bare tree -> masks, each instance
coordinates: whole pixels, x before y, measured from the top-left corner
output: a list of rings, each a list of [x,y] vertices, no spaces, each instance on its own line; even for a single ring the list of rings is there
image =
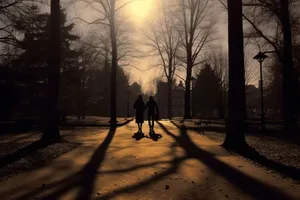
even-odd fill
[[[88,90],[88,84],[92,75],[93,74],[90,74],[95,72],[93,71],[101,66],[101,62],[103,62],[103,58],[99,56],[99,54],[94,48],[90,47],[87,43],[89,41],[82,40],[80,41],[79,41],[76,47],[76,51],[80,53],[77,59],[78,63],[76,67],[77,75],[77,80],[75,85],[76,89],[76,93],[75,97],[77,102],[77,115],[80,120],[81,116],[84,120],[85,117],[87,105],[89,99]]]
[[[179,46],[181,42],[181,38],[176,30],[174,26],[173,17],[169,10],[169,13],[165,7],[162,10],[162,15],[154,22],[149,26],[149,31],[145,35],[148,40],[146,43],[147,46],[150,47],[150,54],[159,60],[157,64],[161,65],[164,74],[167,79],[168,89],[167,101],[168,107],[168,118],[171,119],[172,117],[172,92],[174,75],[177,67],[177,61],[176,56]]]
[[[269,0],[265,1],[259,0],[249,0],[243,5],[247,6],[248,10],[244,15],[244,19],[248,22],[255,32],[257,37],[261,38],[271,47],[272,47],[282,65],[283,81],[283,99],[284,125],[286,133],[297,132],[296,127],[296,112],[297,99],[295,95],[298,87],[296,73],[295,74],[294,63],[292,33],[291,18],[294,19],[295,15],[293,17],[291,11],[292,5],[299,5],[300,2],[296,0]],[[266,31],[266,27],[272,30],[273,34],[263,31],[263,27]],[[273,23],[273,27],[269,25]]]
[[[118,14],[122,8],[123,8],[127,5],[133,1],[131,0],[127,0],[123,1],[119,0],[82,0],[87,4],[95,11],[97,12],[99,17],[94,20],[90,22],[85,20],[81,18],[79,19],[89,24],[99,25],[108,27],[109,33],[109,37],[111,52],[110,50],[111,56],[111,93],[110,98],[111,102],[110,115],[110,123],[113,128],[117,122],[116,97],[117,99],[116,92],[116,72],[118,64],[118,58],[120,58],[118,55],[118,39],[117,24]],[[108,51],[108,49],[105,50]]]
[[[178,54],[178,59],[186,65],[185,93],[185,101],[184,118],[190,118],[190,85],[192,74],[193,67],[202,63],[199,60],[199,55],[201,54],[204,47],[207,44],[212,40],[211,36],[213,31],[214,24],[214,20],[209,19],[208,16],[210,6],[209,5],[210,0],[189,0],[191,1],[179,0],[178,16],[178,30],[180,34],[182,41],[182,45]]]
[[[26,18],[30,13],[31,7],[37,7],[41,4],[47,0],[2,0],[0,3],[0,56],[2,60],[6,60],[8,63],[21,53],[21,51],[18,47],[18,43],[20,40],[20,34],[15,30],[16,22],[20,22],[21,20]]]
[[[217,104],[217,106],[219,113],[219,117],[224,119],[225,115],[227,102],[228,82],[228,56],[226,52],[220,51],[213,51],[215,52],[211,52],[208,59],[215,74],[218,79],[220,87],[221,87],[219,92],[220,92]]]
[[[45,4],[45,0],[1,0],[0,3],[0,43],[4,43],[13,45],[17,42],[17,37],[14,31],[14,21],[21,18],[29,12],[31,6],[36,6],[39,4]]]
[[[229,72],[228,63],[228,52],[223,50],[213,49],[212,51],[208,53],[208,55],[207,62],[211,64],[210,65],[215,73],[216,77],[218,77],[219,83],[221,87],[219,97],[218,108],[220,115],[221,118],[224,118],[228,99],[227,100],[228,86],[228,76]],[[246,53],[245,58],[245,83],[246,87],[248,85],[255,80],[256,76],[256,71],[251,62],[253,56],[249,53]]]
[[[14,24],[13,24],[12,20],[17,17],[18,13],[23,11],[22,7],[27,6],[25,5],[20,5],[23,0],[15,0],[17,1],[9,0],[2,0],[0,4],[0,43],[13,44],[14,44],[15,40],[16,40],[13,27]]]
[[[22,2],[24,0],[2,0],[0,6],[0,10],[6,9],[15,5]]]
[[[117,61],[122,66],[126,66],[135,67],[134,62],[137,57],[136,54],[140,51],[136,47],[136,41],[132,38],[134,29],[129,22],[119,18],[116,19],[116,34],[118,54]],[[110,31],[109,27],[105,25],[96,25],[90,26],[88,35],[89,37],[89,41],[86,41],[86,45],[93,49],[97,52],[98,56],[102,56],[104,58],[108,53],[111,60],[112,51],[110,37]]]

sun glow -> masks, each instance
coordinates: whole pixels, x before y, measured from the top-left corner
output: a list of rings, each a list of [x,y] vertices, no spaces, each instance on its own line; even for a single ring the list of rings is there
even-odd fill
[[[148,15],[152,5],[152,1],[154,0],[138,0],[134,1],[131,5],[131,10],[130,8],[131,15],[137,18],[144,18]]]

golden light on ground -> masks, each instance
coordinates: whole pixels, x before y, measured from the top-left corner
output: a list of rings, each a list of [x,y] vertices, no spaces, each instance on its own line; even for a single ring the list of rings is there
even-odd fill
[[[144,18],[148,15],[150,10],[152,6],[153,0],[137,0],[133,2],[132,2],[130,6],[130,12],[133,17],[140,18]]]

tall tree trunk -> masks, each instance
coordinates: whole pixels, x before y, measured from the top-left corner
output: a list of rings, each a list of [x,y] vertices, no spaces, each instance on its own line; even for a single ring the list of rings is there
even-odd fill
[[[190,111],[190,96],[191,98],[190,91],[190,85],[192,73],[192,64],[193,66],[192,60],[190,55],[189,57],[189,53],[188,52],[187,65],[187,71],[185,83],[185,100],[184,115],[184,119],[189,119],[191,118]],[[191,52],[190,54],[191,55]]]
[[[229,80],[228,103],[228,119],[227,134],[223,146],[226,148],[238,150],[246,146],[247,146],[245,139],[244,129],[245,107],[245,80],[244,57],[243,30],[242,13],[242,0],[227,0],[228,10],[228,34],[229,56]]]
[[[293,54],[292,38],[291,27],[289,12],[289,0],[280,0],[281,10],[281,21],[283,32],[284,39],[283,56],[283,107],[284,123],[284,127],[285,133],[291,133],[296,131],[296,115],[297,99],[295,95],[297,91],[295,91],[297,87],[296,86],[296,79],[294,71]]]
[[[116,118],[116,79],[117,59],[117,43],[116,39],[115,20],[115,0],[111,0],[111,5],[110,28],[110,33],[112,52],[111,72],[111,86],[110,103],[111,101],[110,108],[110,124],[112,127],[116,126],[117,121]]]
[[[77,94],[76,96],[77,108],[77,116],[79,121],[81,117],[81,101],[82,97],[81,90],[81,85],[80,80],[79,78],[77,85],[76,84],[77,88],[76,87],[77,91],[76,90]]]
[[[172,117],[172,80],[169,76],[168,81],[167,85],[168,83],[168,119],[171,119]]]
[[[49,52],[48,69],[49,67],[48,88],[48,97],[46,101],[45,113],[43,113],[43,118],[44,124],[42,137],[41,139],[48,142],[56,141],[60,139],[59,124],[59,118],[60,120],[58,109],[59,95],[60,73],[60,64],[61,60],[60,49],[60,0],[51,0],[51,8],[50,29]]]

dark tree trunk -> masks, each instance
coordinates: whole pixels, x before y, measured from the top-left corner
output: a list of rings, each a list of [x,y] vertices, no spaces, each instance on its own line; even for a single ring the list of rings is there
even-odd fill
[[[242,0],[228,0],[228,34],[229,56],[229,80],[228,103],[228,119],[227,134],[223,145],[225,148],[238,150],[243,148],[247,146],[245,139],[244,129],[245,107],[245,81],[244,58],[243,29],[242,14]]]
[[[296,78],[294,69],[293,56],[292,35],[291,30],[291,26],[289,12],[289,0],[280,0],[281,10],[281,21],[283,32],[284,39],[283,54],[283,107],[284,123],[284,127],[285,133],[291,133],[297,131],[296,126],[297,125],[296,120],[296,115],[297,99],[295,95],[297,91],[295,91],[296,87]]]
[[[51,0],[50,34],[49,47],[49,55],[48,66],[49,70],[48,85],[48,95],[46,99],[45,112],[43,115],[43,129],[42,140],[49,142],[56,141],[60,139],[59,124],[59,118],[60,120],[58,108],[59,96],[60,72],[60,61],[61,57],[60,52],[60,0]]]
[[[171,119],[172,117],[172,79],[170,78],[168,78],[168,118]]]
[[[225,105],[220,105],[219,110],[219,119],[224,119],[225,117],[225,112],[223,111],[225,111],[224,106]]]
[[[76,90],[77,94],[76,96],[77,108],[77,116],[78,120],[80,120],[82,115],[81,114],[81,109],[82,101],[81,103],[82,98],[81,89],[81,81],[79,78],[77,85],[77,89],[76,87],[77,91]]]
[[[188,53],[187,64],[187,71],[185,85],[185,100],[184,115],[184,119],[189,119],[191,118],[190,111],[190,96],[191,98],[190,91],[190,85],[192,73],[192,65],[193,65],[191,57],[191,53]]]
[[[117,43],[116,39],[115,20],[115,0],[111,0],[111,5],[110,28],[110,33],[112,52],[111,72],[111,83],[110,106],[110,124],[112,127],[116,126],[117,122],[116,115],[116,79],[117,59]]]

